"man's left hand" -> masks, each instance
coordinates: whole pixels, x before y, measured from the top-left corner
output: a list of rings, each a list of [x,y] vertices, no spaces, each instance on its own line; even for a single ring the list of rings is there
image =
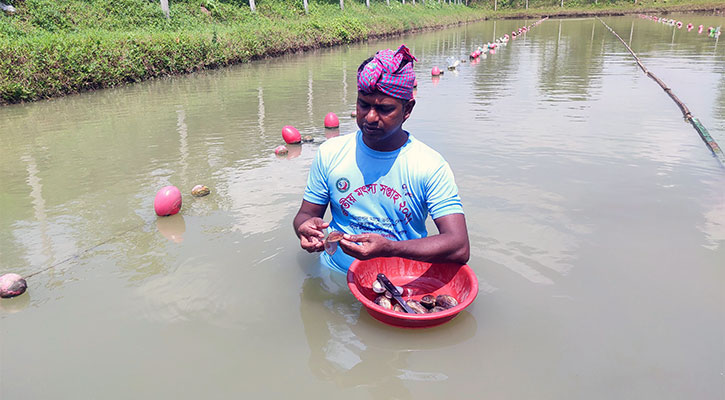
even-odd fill
[[[357,259],[364,260],[380,257],[387,257],[391,256],[391,245],[393,242],[378,234],[368,233],[355,235],[345,234],[339,244],[343,251],[347,254]]]

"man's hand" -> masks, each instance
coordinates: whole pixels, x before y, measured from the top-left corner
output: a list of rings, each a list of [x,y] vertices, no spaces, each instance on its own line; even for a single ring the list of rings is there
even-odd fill
[[[345,253],[357,259],[365,260],[378,257],[401,257],[420,261],[464,264],[468,262],[470,255],[470,246],[467,231],[465,218],[464,214],[450,214],[434,220],[439,232],[438,234],[416,239],[397,241],[391,241],[378,234],[368,233],[356,235],[344,235],[339,245]]]
[[[324,247],[323,240],[325,236],[323,230],[329,226],[329,223],[318,217],[313,217],[303,222],[297,229],[297,234],[300,239],[300,243],[302,248],[310,253],[322,251]]]
[[[325,213],[327,205],[320,205],[308,202],[303,200],[299,210],[293,221],[293,227],[296,234],[300,239],[300,243],[302,248],[310,253],[322,251],[324,247],[323,240],[324,236],[323,229],[327,228],[329,224],[322,219]]]
[[[379,257],[387,257],[391,256],[391,241],[378,234],[368,233],[355,235],[345,234],[339,244],[343,251],[347,254],[357,259],[364,260]]]

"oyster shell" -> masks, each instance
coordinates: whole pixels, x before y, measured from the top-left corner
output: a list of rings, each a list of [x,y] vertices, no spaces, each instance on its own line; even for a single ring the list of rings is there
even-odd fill
[[[403,309],[401,305],[396,303],[393,307],[393,311],[402,313],[406,313],[407,312]]]
[[[444,311],[446,310],[446,308],[439,306],[434,306],[430,311],[430,313],[432,313]]]
[[[436,304],[443,307],[447,309],[450,308],[454,307],[458,305],[458,301],[452,296],[443,294],[442,295],[438,295],[436,298]]]

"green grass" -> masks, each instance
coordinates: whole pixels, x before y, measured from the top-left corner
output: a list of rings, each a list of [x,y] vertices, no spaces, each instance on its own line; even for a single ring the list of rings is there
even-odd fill
[[[391,0],[389,8],[382,0],[371,0],[371,8],[367,9],[362,0],[345,2],[345,12],[340,11],[338,0],[310,1],[309,14],[305,15],[301,0],[257,0],[257,13],[251,13],[246,0],[183,0],[171,2],[171,19],[166,19],[157,2],[141,0],[13,0],[18,13],[14,15],[0,15],[0,104],[37,100],[91,89],[115,86],[161,76],[185,73],[247,61],[251,59],[305,49],[348,43],[418,29],[433,28],[488,18],[521,15],[516,2],[500,3],[502,7],[496,14],[490,9],[491,3],[471,3],[470,7],[449,5],[428,0],[424,6],[420,0],[415,6]],[[582,4],[576,8],[582,10],[635,9],[631,3]],[[550,4],[551,0],[530,3],[529,16],[562,10]],[[705,4],[694,0],[683,4]],[[536,11],[534,4],[547,7]],[[207,16],[202,6],[212,14]],[[660,4],[648,0],[646,4]]]

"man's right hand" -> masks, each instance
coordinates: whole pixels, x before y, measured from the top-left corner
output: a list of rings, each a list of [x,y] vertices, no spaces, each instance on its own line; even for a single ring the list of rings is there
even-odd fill
[[[299,225],[297,229],[297,234],[300,239],[300,243],[302,248],[310,253],[323,251],[324,247],[324,243],[323,241],[325,236],[323,230],[329,226],[329,223],[318,217],[313,217],[306,220]]]

